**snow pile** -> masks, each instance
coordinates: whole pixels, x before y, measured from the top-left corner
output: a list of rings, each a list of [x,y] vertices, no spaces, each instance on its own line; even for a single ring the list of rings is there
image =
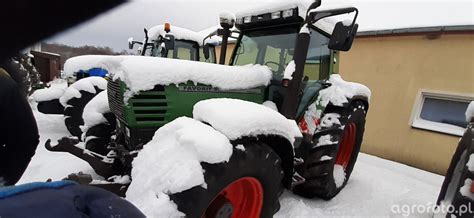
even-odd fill
[[[170,201],[168,194],[180,192],[191,188],[195,186],[206,186],[200,162],[217,163],[228,161],[232,153],[232,146],[226,137],[209,126],[193,119],[185,117],[180,117],[157,130],[153,138],[143,149],[133,161],[133,167],[131,173],[133,180],[126,193],[127,199],[139,208],[144,213],[150,217],[169,217],[182,216],[183,214],[177,211],[176,205]]]
[[[268,13],[285,10],[288,9],[298,8],[298,14],[301,18],[305,19],[309,6],[315,1],[309,0],[289,0],[285,1],[271,1],[264,5],[254,6],[250,7],[246,10],[243,10],[236,13],[236,18],[240,18],[248,16],[258,15]]]
[[[65,90],[63,88],[53,87],[49,87],[51,88],[47,88],[36,90],[30,97],[36,102],[50,101],[51,100],[58,99],[64,94]]]
[[[321,157],[320,160],[321,161],[331,160],[333,158],[327,155],[325,155]]]
[[[245,150],[245,146],[244,148],[243,144],[239,144],[235,147],[238,151],[239,150],[244,152]]]
[[[317,142],[316,147],[327,145],[335,144],[337,142],[333,142],[331,139],[331,135],[327,134],[322,136],[318,139],[318,144]]]
[[[471,193],[471,188],[473,181],[469,178],[465,180],[464,185],[460,188],[459,192],[464,196],[470,199],[470,200],[474,200],[474,193]]]
[[[285,69],[283,78],[286,79],[291,80],[293,78],[292,75],[295,71],[295,63],[292,59],[292,61],[290,61]]]
[[[84,124],[81,128],[84,133],[86,133],[88,129],[92,127],[101,123],[106,123],[107,121],[103,114],[110,112],[110,107],[109,109],[107,90],[105,90],[101,92],[88,102],[83,111],[83,116]]]
[[[272,77],[270,69],[266,66],[258,65],[230,66],[199,62],[155,57],[131,56],[111,56],[89,55],[76,57],[74,63],[70,65],[65,64],[65,71],[70,72],[97,67],[107,70],[114,80],[119,79],[126,83],[128,90],[125,94],[126,100],[140,91],[153,89],[158,84],[165,85],[185,83],[189,81],[209,85],[224,90],[245,89],[268,85]]]
[[[468,122],[470,122],[474,120],[474,101],[471,101],[465,113],[467,123]]]
[[[95,86],[96,87],[103,90],[107,89],[107,82],[104,78],[98,77],[88,77],[77,81],[67,88],[64,94],[60,99],[60,103],[65,107],[67,106],[67,103],[70,99],[75,98],[79,98],[82,96],[81,95],[80,91],[84,91],[95,94],[96,92]]]
[[[224,23],[230,26],[233,26],[234,22],[235,24],[235,19],[236,19],[234,14],[228,11],[224,11],[219,14],[219,20],[221,24]]]
[[[261,104],[273,110],[278,111],[278,109],[276,105],[273,101],[268,100],[266,101]]]
[[[319,128],[326,127],[324,128],[331,127],[334,125],[341,125],[339,118],[340,118],[340,115],[336,113],[326,113],[322,119],[321,119]]]
[[[468,161],[466,165],[467,166],[469,171],[474,172],[474,154],[471,154]]]
[[[148,30],[148,36],[150,40],[157,40],[159,36],[164,37],[168,34],[174,35],[173,36],[178,40],[187,40],[196,42],[201,46],[202,46],[204,38],[208,35],[204,35],[198,32],[194,32],[194,31],[176,26],[171,25],[170,30],[170,32],[168,33],[164,30],[164,25],[158,25],[153,27]],[[212,39],[208,39],[206,40],[206,44],[217,44],[220,42],[213,38]]]
[[[329,102],[336,106],[343,106],[344,103],[347,103],[349,99],[355,96],[361,96],[365,97],[370,101],[371,92],[369,88],[363,85],[358,83],[348,82],[344,81],[339,74],[332,74],[328,81],[332,85],[328,88],[321,90],[318,97],[317,101],[322,105],[326,106]]]
[[[301,137],[301,133],[295,121],[287,119],[282,115],[276,111],[262,105],[251,102],[235,99],[219,98],[221,99],[210,99],[201,101],[194,105],[193,113],[193,117],[198,120],[208,123],[217,130],[221,132],[231,140],[234,140],[246,136],[271,135],[278,135],[286,138],[292,143],[294,143],[296,137]]]

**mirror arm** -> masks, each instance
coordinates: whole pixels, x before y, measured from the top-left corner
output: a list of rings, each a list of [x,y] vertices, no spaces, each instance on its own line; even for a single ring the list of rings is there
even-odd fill
[[[324,18],[331,17],[329,16],[334,16],[351,13],[354,12],[356,13],[354,18],[353,25],[358,15],[358,9],[354,7],[348,7],[346,8],[342,8],[330,10],[320,11],[311,12],[308,16],[311,19],[307,19],[307,23],[314,23]]]
[[[143,43],[142,42],[143,47],[141,53],[142,56],[144,56],[146,51],[146,47],[148,43],[148,30],[145,28],[144,27],[145,39]]]

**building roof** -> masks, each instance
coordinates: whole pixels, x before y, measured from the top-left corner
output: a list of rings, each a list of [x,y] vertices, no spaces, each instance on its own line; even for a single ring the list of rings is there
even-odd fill
[[[474,34],[474,25],[459,25],[455,26],[442,26],[422,27],[404,28],[385,30],[363,31],[359,31],[356,36],[371,36],[394,35],[404,35],[422,33],[432,33],[455,32],[473,32]]]

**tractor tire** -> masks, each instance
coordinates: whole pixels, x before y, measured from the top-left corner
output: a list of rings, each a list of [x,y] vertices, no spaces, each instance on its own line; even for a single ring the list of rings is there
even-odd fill
[[[85,136],[85,147],[89,150],[102,155],[107,155],[110,149],[107,149],[108,145],[111,141],[111,138],[116,128],[116,123],[115,114],[109,112],[102,115],[107,119],[107,122],[101,123],[90,128],[86,131]]]
[[[84,122],[82,116],[85,105],[100,92],[104,90],[95,87],[97,93],[92,93],[85,91],[80,91],[82,97],[69,99],[66,104],[64,111],[65,120],[65,124],[68,130],[72,135],[78,137],[80,140],[82,135],[82,131],[80,128],[81,125],[84,125]]]
[[[337,195],[345,186],[351,174],[359,153],[364,133],[366,112],[365,106],[361,101],[357,101],[345,108],[329,105],[326,109],[322,117],[320,126],[315,132],[307,150],[307,155],[305,155],[304,164],[295,170],[305,178],[305,183],[296,186],[293,190],[294,193],[307,198],[319,197],[323,199],[328,200]],[[319,143],[320,139],[326,139],[323,143]],[[337,117],[340,122],[334,122]]]
[[[173,194],[169,197],[178,205],[178,210],[184,213],[188,217],[249,217],[253,218],[260,217],[271,217],[280,209],[279,197],[283,192],[283,185],[282,181],[284,174],[279,156],[268,146],[262,143],[250,142],[245,145],[245,151],[234,148],[232,156],[228,162],[213,164],[202,163],[205,180],[207,187],[205,188],[198,186],[182,192]]]
[[[474,170],[470,171],[466,163],[474,161],[469,159],[474,158],[474,127],[472,123],[470,123],[465,133],[461,139],[451,161],[450,165],[446,174],[437,202],[438,206],[442,203],[452,205],[455,209],[453,213],[448,213],[446,217],[451,217],[451,215],[458,217],[474,217],[474,211],[470,210],[466,210],[461,215],[462,207],[467,209],[474,208],[474,198],[470,198],[461,194],[461,189],[466,189],[467,187],[472,196],[474,192],[474,185],[471,183],[474,179]]]

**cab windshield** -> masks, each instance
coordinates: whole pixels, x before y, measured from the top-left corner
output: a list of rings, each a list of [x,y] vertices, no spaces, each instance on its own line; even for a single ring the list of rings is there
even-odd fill
[[[194,42],[186,41],[175,40],[175,42],[174,49],[171,49],[166,52],[164,52],[164,43],[157,41],[154,44],[151,52],[151,56],[159,57],[163,57],[177,59],[187,60],[191,60],[195,61],[198,60],[198,56],[199,46],[198,44]]]
[[[284,71],[288,63],[293,60],[294,50],[297,36],[299,28],[291,27],[275,28],[256,30],[243,33],[243,35],[237,46],[233,61],[233,65],[259,64],[268,66],[272,71],[274,75],[274,79],[282,79]],[[309,47],[304,70],[305,76],[312,80],[326,79],[329,75],[330,51],[327,46],[330,39],[314,30],[311,35],[311,41]]]

